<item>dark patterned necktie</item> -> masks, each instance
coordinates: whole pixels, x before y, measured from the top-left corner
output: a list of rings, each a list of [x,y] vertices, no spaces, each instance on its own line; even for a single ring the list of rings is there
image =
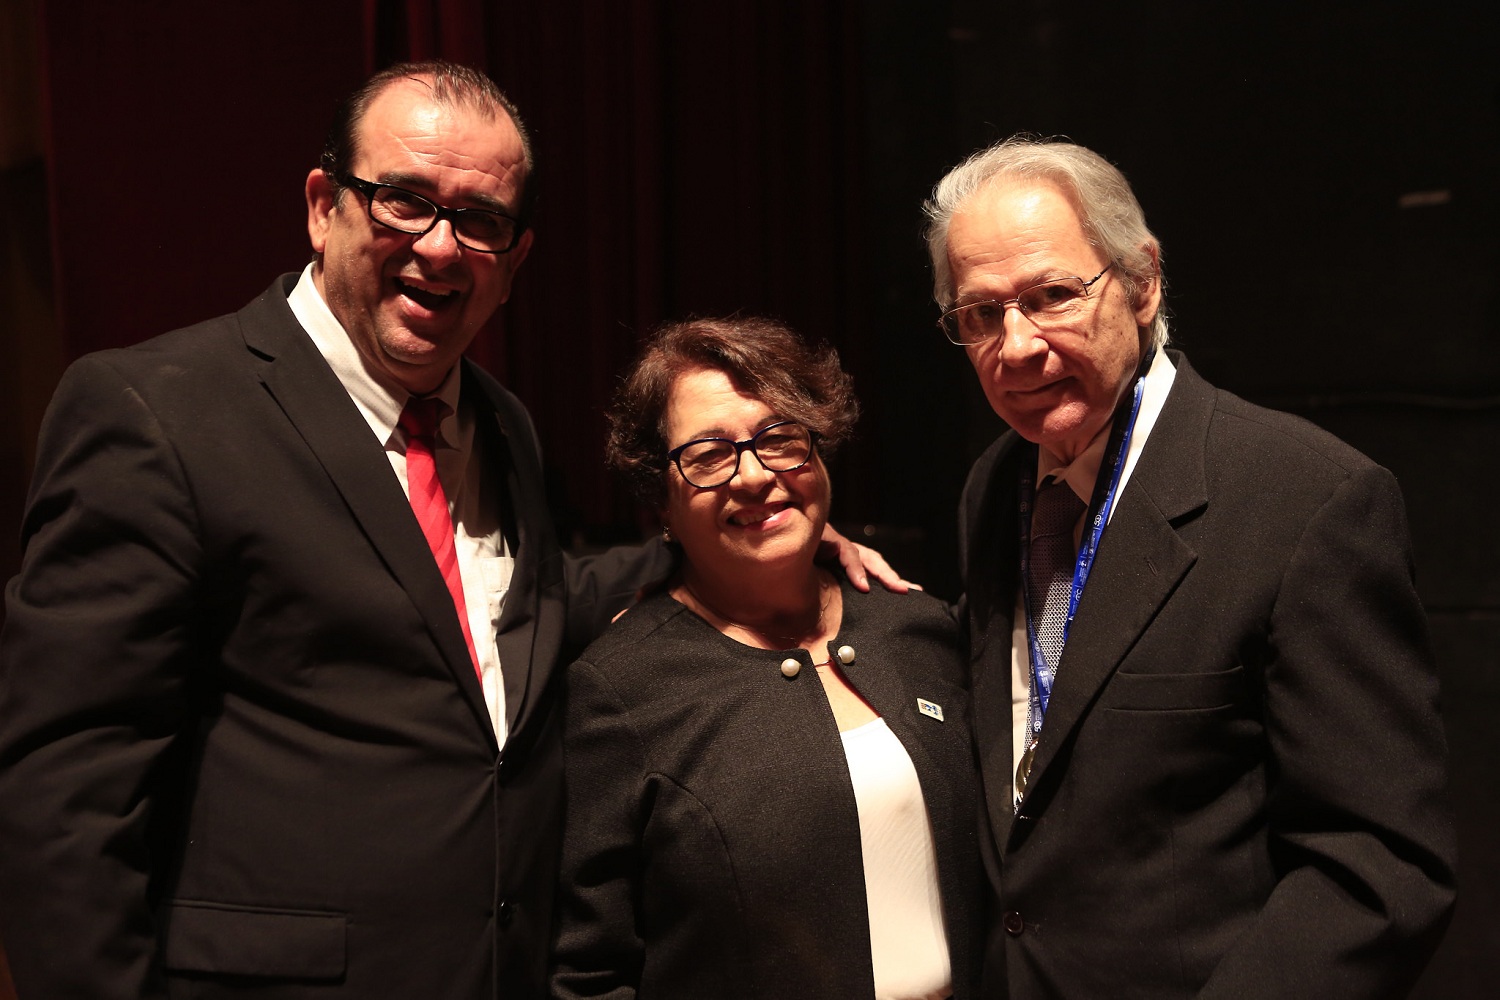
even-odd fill
[[[1064,628],[1076,561],[1076,553],[1073,540],[1074,529],[1085,508],[1085,504],[1064,481],[1053,481],[1043,485],[1036,496],[1032,519],[1029,564],[1030,612],[1037,639],[1048,667],[1055,670],[1064,644]]]
[[[1076,560],[1073,532],[1079,518],[1084,513],[1085,505],[1064,481],[1052,481],[1043,485],[1036,495],[1033,509],[1028,560],[1029,617],[1049,675],[1055,672],[1064,644],[1064,631]],[[1028,787],[1043,709],[1037,692],[1033,690],[1028,709],[1027,731],[1022,743],[1023,751],[1016,770],[1014,792],[1017,808]]]

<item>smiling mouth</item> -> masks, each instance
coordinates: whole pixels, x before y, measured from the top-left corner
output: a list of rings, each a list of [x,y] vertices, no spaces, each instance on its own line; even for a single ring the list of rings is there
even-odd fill
[[[790,502],[778,506],[760,508],[754,511],[744,511],[738,512],[728,518],[731,524],[741,527],[754,527],[791,508]]]
[[[394,280],[398,291],[404,296],[426,309],[434,311],[440,310],[457,301],[460,293],[456,290],[441,293],[425,290],[409,284],[398,278]]]

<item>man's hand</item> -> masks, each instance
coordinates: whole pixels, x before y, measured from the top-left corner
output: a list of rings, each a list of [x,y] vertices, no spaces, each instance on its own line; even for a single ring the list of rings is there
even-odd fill
[[[818,553],[818,561],[831,565],[835,561],[842,566],[853,586],[861,592],[868,592],[870,588],[868,577],[872,575],[889,591],[900,594],[912,589],[921,590],[920,586],[903,579],[899,575],[878,552],[848,539],[828,524],[824,529]]]

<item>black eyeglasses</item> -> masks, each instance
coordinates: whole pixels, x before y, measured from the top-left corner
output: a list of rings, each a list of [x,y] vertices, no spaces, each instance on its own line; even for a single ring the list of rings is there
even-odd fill
[[[514,247],[526,227],[506,213],[484,209],[443,207],[420,195],[397,186],[372,182],[341,172],[337,178],[339,182],[360,192],[366,199],[369,218],[384,227],[413,236],[423,236],[443,220],[449,221],[458,242],[467,249],[490,254],[504,254]]]
[[[763,467],[770,472],[791,472],[808,463],[815,449],[817,435],[800,424],[792,421],[783,421],[767,426],[748,439],[736,442],[725,438],[706,438],[690,441],[668,452],[667,457],[674,462],[685,480],[698,489],[714,488],[728,483],[737,474],[742,454],[747,450],[751,451]]]
[[[1113,266],[1113,261],[1091,279],[1085,280],[1078,277],[1067,277],[1042,282],[1022,290],[1014,299],[1002,300],[987,299],[966,303],[944,312],[937,322],[951,343],[962,346],[972,346],[1004,334],[1005,313],[1010,306],[1015,306],[1038,327],[1045,329],[1063,325],[1076,318],[1091,289]]]

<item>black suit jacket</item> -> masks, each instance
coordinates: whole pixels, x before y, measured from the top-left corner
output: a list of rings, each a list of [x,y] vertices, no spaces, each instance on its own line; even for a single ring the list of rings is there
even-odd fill
[[[985,995],[1027,1000],[1097,997],[1349,998],[1403,996],[1435,946],[1453,899],[1451,828],[1439,800],[1446,758],[1424,616],[1415,593],[1403,504],[1390,473],[1303,420],[1257,408],[1205,384],[1179,356],[1176,382],[1105,534],[1061,660],[1026,797],[1012,810],[1011,633],[1018,581],[1017,475],[1036,453],[1012,432],[975,463],[962,503],[962,540],[976,730],[986,803],[987,867],[999,902],[988,948]]]
[[[536,439],[526,411],[510,393],[466,362],[464,395],[477,409],[482,446],[504,488],[504,513],[517,564],[498,634],[511,736],[498,748],[449,594],[381,446],[286,304],[296,275],[287,275],[239,313],[75,363],[64,377],[45,422],[24,530],[25,565],[10,587],[0,680],[0,926],[22,998],[189,996],[518,998],[543,992],[560,824],[560,744],[554,671],[568,634],[569,587],[543,498]],[[610,594],[596,577],[580,584],[574,626]]]
[[[859,819],[845,752],[823,687],[805,651],[796,652],[803,668],[789,679],[780,669],[787,652],[753,650],[726,637],[663,593],[633,609],[569,668],[565,736],[568,800],[557,969],[552,996],[705,1000],[868,1000],[874,989]],[[844,618],[829,655],[847,644],[855,651],[845,675],[906,748],[920,782],[933,835],[956,998],[976,997],[983,879],[973,819],[977,806],[961,637],[944,607],[924,594],[857,593],[844,583]],[[918,698],[941,705],[942,720],[919,711]]]

